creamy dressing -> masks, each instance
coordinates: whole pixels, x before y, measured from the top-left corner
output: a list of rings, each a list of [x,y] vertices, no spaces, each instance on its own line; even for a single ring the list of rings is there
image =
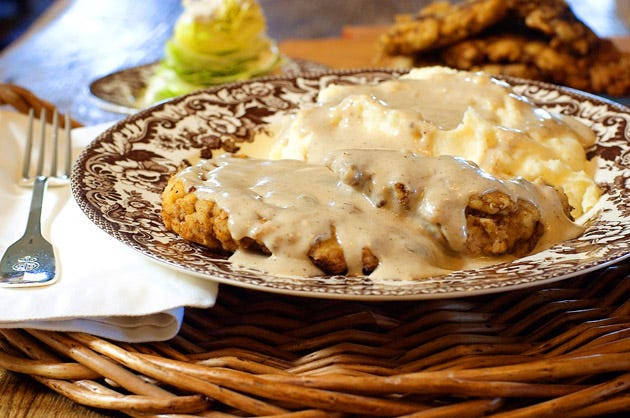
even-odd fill
[[[481,171],[477,166],[459,158],[445,157],[435,158],[407,151],[350,149],[330,152],[324,158],[324,164],[310,164],[295,160],[270,160],[237,158],[226,156],[200,162],[176,174],[188,190],[193,190],[199,199],[211,199],[228,214],[230,231],[235,241],[247,237],[261,241],[273,255],[266,256],[238,249],[230,259],[235,263],[277,274],[310,276],[321,274],[308,258],[308,250],[316,241],[329,238],[332,230],[344,251],[349,275],[362,275],[361,250],[367,246],[379,260],[379,265],[370,277],[376,279],[399,279],[420,278],[460,269],[495,263],[500,260],[467,257],[463,253],[466,237],[465,209],[471,196],[500,190],[514,199],[526,199],[535,203],[543,214],[545,233],[537,249],[578,235],[582,231],[564,216],[559,201],[550,187],[538,186],[519,180],[499,180]],[[409,192],[405,200],[397,199],[393,190],[396,184],[403,184]]]

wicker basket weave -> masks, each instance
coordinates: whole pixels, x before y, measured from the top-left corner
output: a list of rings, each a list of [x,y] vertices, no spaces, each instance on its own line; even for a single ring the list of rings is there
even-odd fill
[[[181,333],[169,342],[130,344],[109,341],[86,334],[27,330],[0,330],[0,368],[29,375],[55,391],[83,405],[122,412],[130,416],[196,416],[217,417],[240,416],[305,417],[340,416],[471,417],[585,417],[630,412],[630,263],[625,263],[542,287],[499,294],[447,300],[384,302],[360,302],[312,299],[266,293],[222,285],[216,307],[205,310],[187,310]]]
[[[53,114],[55,106],[51,103],[41,99],[29,90],[22,87],[11,84],[4,83],[0,83],[0,105],[7,105],[22,113],[28,113],[30,109],[34,110],[36,115],[39,115],[44,108],[47,114],[47,121],[52,124]],[[73,128],[81,126],[79,122],[73,119],[72,118],[71,125]],[[65,122],[65,116],[61,114],[59,116],[59,123],[63,126]]]

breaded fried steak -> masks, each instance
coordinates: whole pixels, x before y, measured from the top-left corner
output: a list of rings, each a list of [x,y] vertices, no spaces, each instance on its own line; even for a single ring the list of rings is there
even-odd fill
[[[508,75],[555,83],[595,93],[622,96],[630,95],[630,54],[618,50],[611,42],[600,38],[576,16],[565,0],[465,0],[451,3],[440,1],[429,4],[414,15],[399,16],[379,40],[380,55],[376,59],[376,65],[396,67],[415,67],[431,65],[446,65],[457,69],[483,71],[495,75]]]
[[[477,34],[500,20],[506,15],[508,9],[505,0],[467,0],[458,4],[451,4],[445,1],[433,3],[423,9],[413,18],[402,18],[395,23],[389,32],[384,34],[381,43],[384,50],[390,55],[409,54],[441,47]]]
[[[328,274],[366,275],[391,279],[420,278],[461,268],[480,257],[521,256],[533,250],[545,235],[564,239],[579,232],[566,216],[563,202],[554,189],[522,181],[502,181],[482,172],[476,165],[454,157],[429,157],[404,151],[372,150],[344,150],[330,153],[326,165],[312,165],[296,160],[267,160],[220,157],[214,160],[205,160],[178,173],[170,179],[162,197],[162,215],[166,227],[186,239],[219,251],[233,253],[235,261],[277,273],[309,275]]]
[[[562,0],[507,0],[508,8],[516,18],[522,20],[526,27],[542,33],[550,38],[549,46],[559,50],[568,50],[580,56],[586,55],[597,47],[599,40],[593,31],[575,16],[566,1]]]

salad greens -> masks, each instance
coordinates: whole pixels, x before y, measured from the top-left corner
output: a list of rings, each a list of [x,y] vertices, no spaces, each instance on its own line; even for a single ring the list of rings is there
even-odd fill
[[[280,54],[274,42],[265,35],[266,23],[264,15],[256,0],[183,0],[184,11],[176,23],[173,36],[165,45],[165,56],[150,79],[143,100],[143,106],[209,86],[235,81],[247,79],[273,71],[280,65],[281,59]]]

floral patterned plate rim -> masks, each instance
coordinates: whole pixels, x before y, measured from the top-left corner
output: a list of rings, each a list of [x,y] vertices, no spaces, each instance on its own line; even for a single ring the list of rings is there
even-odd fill
[[[133,114],[140,110],[138,102],[147,86],[148,79],[152,76],[158,63],[149,63],[116,71],[92,81],[88,86],[90,94],[102,108],[114,112],[124,114]],[[294,75],[328,70],[329,66],[306,60],[291,58],[285,58],[280,70],[282,75]]]
[[[630,254],[630,110],[624,106],[584,93],[544,83],[517,79],[508,79],[514,90],[549,111],[575,116],[591,127],[598,137],[597,145],[588,151],[589,157],[597,160],[596,180],[605,192],[601,202],[588,221],[585,233],[578,238],[561,243],[545,251],[510,262],[473,270],[454,271],[450,274],[418,280],[376,282],[367,277],[280,277],[238,267],[227,260],[227,256],[214,253],[199,245],[185,241],[163,227],[160,213],[161,205],[160,194],[169,177],[185,159],[199,158],[212,149],[232,151],[241,143],[250,142],[254,132],[262,128],[276,115],[291,112],[304,103],[313,102],[320,88],[332,83],[353,84],[375,82],[399,76],[405,71],[378,69],[354,69],[290,76],[271,77],[207,89],[166,102],[133,115],[111,127],[92,142],[83,152],[72,170],[72,192],[77,202],[89,219],[112,236],[148,257],[174,269],[219,282],[271,292],[323,298],[377,300],[424,299],[468,296],[512,290],[549,283],[583,274],[622,260]]]

